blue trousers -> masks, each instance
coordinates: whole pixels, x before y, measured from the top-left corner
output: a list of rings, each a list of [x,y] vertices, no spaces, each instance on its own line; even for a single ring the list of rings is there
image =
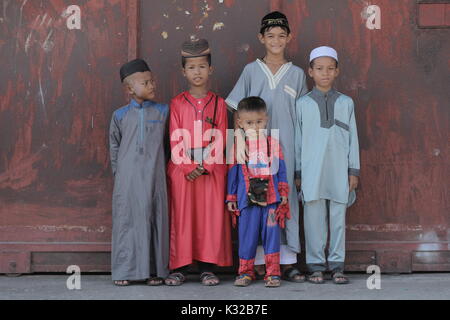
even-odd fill
[[[276,220],[276,213],[277,205],[273,204],[266,207],[254,206],[248,207],[241,211],[238,223],[239,245],[239,251],[240,263],[239,274],[247,274],[254,278],[254,263],[260,236],[261,238],[265,253],[266,269],[266,278],[270,276],[280,276],[280,228]]]

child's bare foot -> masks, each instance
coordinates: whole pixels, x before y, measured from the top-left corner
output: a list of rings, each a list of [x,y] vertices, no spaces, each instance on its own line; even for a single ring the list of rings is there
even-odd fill
[[[252,277],[247,274],[243,274],[239,276],[238,276],[235,281],[234,284],[235,286],[242,287],[246,287],[250,285],[252,281]]]

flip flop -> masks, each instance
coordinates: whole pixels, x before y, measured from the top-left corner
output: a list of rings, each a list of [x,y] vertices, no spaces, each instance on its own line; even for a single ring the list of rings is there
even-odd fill
[[[147,285],[150,286],[160,286],[164,284],[164,279],[157,277],[153,277],[147,280]]]
[[[317,271],[316,271],[308,277],[308,282],[315,284],[321,284],[325,283],[324,279],[324,275],[323,272]],[[315,279],[317,280],[312,280]]]
[[[333,283],[337,285],[344,285],[349,284],[349,279],[341,272],[336,272],[332,274]],[[340,279],[342,280],[339,280]]]
[[[130,281],[126,280],[118,280],[113,282],[115,286],[122,287],[130,286],[131,285]]]

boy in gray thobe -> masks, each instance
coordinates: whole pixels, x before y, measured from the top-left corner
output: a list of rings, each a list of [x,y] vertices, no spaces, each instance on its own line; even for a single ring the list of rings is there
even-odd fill
[[[348,284],[348,278],[344,275],[345,249],[345,220],[347,207],[353,204],[360,171],[359,147],[353,100],[333,89],[334,80],[339,75],[337,51],[328,47],[321,47],[316,49],[311,53],[309,74],[314,78],[315,84],[314,90],[297,101],[297,119],[295,141],[297,186],[301,188],[301,192],[304,204],[304,220],[306,247],[306,263],[312,275],[308,278],[311,283],[324,283],[323,272],[327,270],[325,252],[328,235],[328,224],[331,232],[328,261],[328,266],[333,274],[333,281],[337,284]]]
[[[112,265],[112,278],[116,286],[130,286],[130,281],[147,280],[147,284],[153,286],[163,284],[163,278],[168,276],[169,242],[168,211],[165,168],[166,164],[164,152],[164,138],[168,116],[168,106],[153,102],[155,95],[154,79],[147,64],[142,60],[134,60],[124,65],[121,69],[121,80],[125,84],[132,99],[128,105],[116,111],[113,115],[110,128],[110,145],[111,163],[115,180],[113,198]]]

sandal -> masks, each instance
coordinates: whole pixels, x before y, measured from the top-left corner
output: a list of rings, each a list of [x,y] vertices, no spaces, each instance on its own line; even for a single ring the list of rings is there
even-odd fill
[[[298,283],[304,283],[306,280],[306,278],[297,268],[291,267],[289,268],[288,268],[283,272],[282,279],[288,281]]]
[[[213,273],[211,272],[205,272],[200,275],[200,280],[204,286],[217,286],[220,282],[219,278]]]
[[[157,277],[151,277],[151,278],[147,280],[147,285],[150,286],[160,286],[164,284],[164,279]]]
[[[238,276],[235,281],[234,284],[235,286],[240,287],[245,287],[249,286],[252,282],[253,280],[251,276],[247,274],[243,274],[239,276]]]
[[[324,277],[323,272],[319,271],[315,271],[312,275],[309,276],[308,280],[310,283],[317,284],[322,284],[326,281],[324,281]]]
[[[185,282],[186,278],[183,274],[179,272],[177,272],[170,274],[165,280],[165,284],[168,286],[180,286]]]
[[[281,277],[277,276],[270,276],[266,278],[265,283],[265,287],[269,288],[273,288],[280,287],[281,285]]]
[[[113,282],[115,286],[123,287],[128,286],[130,286],[130,281],[126,280],[117,280],[119,281],[115,281]]]
[[[349,283],[349,279],[341,272],[334,272],[332,275],[333,280],[334,284],[340,285],[344,285]]]

